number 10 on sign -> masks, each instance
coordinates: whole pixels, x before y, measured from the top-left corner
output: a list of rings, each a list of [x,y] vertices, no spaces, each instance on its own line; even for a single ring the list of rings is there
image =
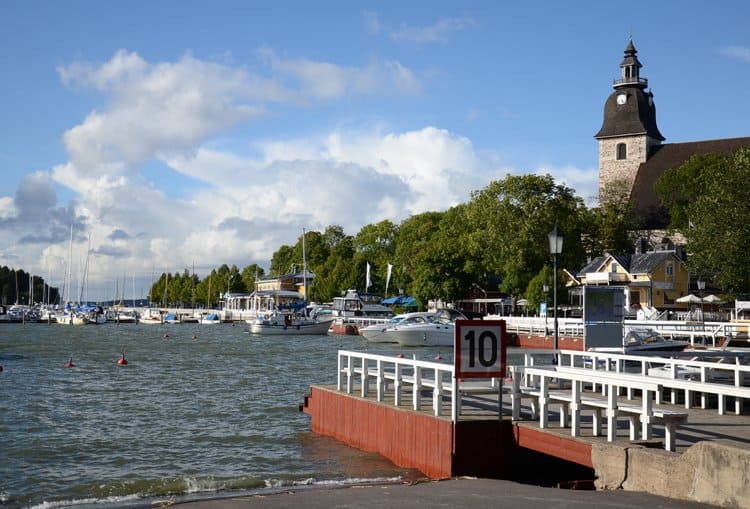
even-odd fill
[[[506,366],[506,337],[505,320],[455,320],[455,370],[457,378],[481,378],[504,377]]]

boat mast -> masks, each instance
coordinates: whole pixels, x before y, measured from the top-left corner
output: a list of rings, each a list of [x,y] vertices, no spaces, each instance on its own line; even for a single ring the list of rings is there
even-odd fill
[[[306,254],[305,231],[303,227],[302,245],[303,257],[303,291],[304,299],[307,303],[308,300],[307,287],[307,275]]]

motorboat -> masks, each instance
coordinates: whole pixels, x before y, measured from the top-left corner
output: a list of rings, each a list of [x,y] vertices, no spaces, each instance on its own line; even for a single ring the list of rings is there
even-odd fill
[[[652,352],[678,352],[683,350],[691,344],[687,341],[671,339],[663,336],[657,331],[651,328],[630,328],[625,335],[623,339],[623,346],[620,348],[591,348],[592,351],[616,353],[633,354]]]
[[[349,289],[343,297],[334,297],[332,305],[333,316],[337,318],[342,317],[364,317],[389,318],[393,316],[392,309],[382,303],[383,299],[380,295],[372,293],[362,292],[358,292],[353,289]]]
[[[440,309],[434,315],[424,323],[397,324],[383,332],[382,334],[402,346],[453,346],[455,342],[455,320],[460,319],[462,320],[467,319],[466,315],[455,309]]]
[[[290,313],[275,312],[264,315],[258,317],[249,324],[249,333],[259,335],[320,335],[327,334],[332,322],[329,320],[322,321],[302,315],[294,315]]]
[[[666,338],[657,331],[649,328],[633,328],[628,331],[625,336],[623,342],[623,350],[626,354],[631,353],[649,351],[681,351],[691,344],[687,341]]]
[[[147,309],[141,313],[138,319],[138,324],[152,325],[163,324],[163,314],[161,311],[154,309]]]
[[[366,338],[370,342],[375,343],[396,342],[392,335],[386,333],[387,330],[398,325],[404,326],[410,324],[426,323],[436,313],[430,312],[413,312],[396,315],[388,321],[383,323],[378,323],[359,328],[359,334]]]

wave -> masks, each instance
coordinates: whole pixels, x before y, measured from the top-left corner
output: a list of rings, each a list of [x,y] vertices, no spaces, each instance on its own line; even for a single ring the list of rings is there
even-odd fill
[[[85,488],[91,496],[64,500],[48,501],[26,506],[27,509],[55,509],[71,507],[78,509],[98,509],[107,508],[124,509],[135,507],[155,506],[200,500],[229,498],[253,495],[267,495],[289,491],[318,488],[344,487],[361,485],[394,484],[404,481],[401,476],[389,477],[331,479],[284,479],[280,478],[260,479],[252,477],[219,479],[211,477],[205,478],[162,479],[158,480],[108,483],[101,484],[95,487],[89,486]],[[79,489],[84,490],[83,485]]]

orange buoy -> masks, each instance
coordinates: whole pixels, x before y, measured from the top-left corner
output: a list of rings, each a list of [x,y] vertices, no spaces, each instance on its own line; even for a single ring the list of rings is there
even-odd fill
[[[69,361],[64,365],[66,368],[70,368],[75,367],[75,365],[72,360],[72,355],[69,359]]]
[[[127,365],[128,363],[128,362],[125,357],[124,352],[123,352],[121,357],[117,362],[118,365]]]

